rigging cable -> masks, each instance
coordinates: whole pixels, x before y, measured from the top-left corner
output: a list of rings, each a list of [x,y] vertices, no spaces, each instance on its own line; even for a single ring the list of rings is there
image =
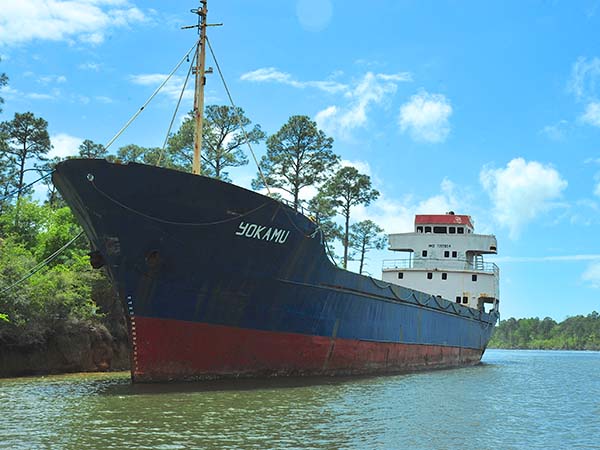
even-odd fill
[[[46,266],[53,260],[58,256],[79,238],[83,233],[81,230],[77,235],[68,242],[45,259],[32,268],[27,274],[12,284],[0,291],[0,295],[1,295],[9,291],[29,278]]]
[[[132,208],[124,204],[103,191],[97,186],[92,178],[89,180],[95,190],[100,194],[112,202],[124,209],[138,215],[157,222],[170,225],[183,226],[213,226],[237,220],[253,213],[272,203],[268,201],[244,213],[229,218],[208,222],[181,222],[164,219],[147,214]]]
[[[160,85],[156,89],[143,105],[140,108],[126,123],[109,142],[105,145],[105,149],[108,149],[114,142],[129,126],[141,113],[170,79],[183,63],[189,56],[189,55],[194,49],[198,44],[198,40],[187,53],[183,57]]]
[[[26,185],[7,194],[0,198],[0,202],[2,202],[18,193],[27,189],[40,181],[41,181],[51,175],[54,171],[53,169],[46,174],[32,182]]]
[[[157,166],[160,166],[163,157],[165,152],[166,146],[168,142],[172,127],[174,122],[182,100],[194,64],[195,56],[191,63],[189,68],[178,99],[175,110],[172,117],[164,142],[157,162]]]
[[[268,184],[265,176],[262,170],[250,143],[249,137],[243,125],[237,108],[234,102],[222,72],[219,64],[212,47],[208,37],[205,37],[206,41],[216,66],[230,102],[232,106],[234,111],[240,128],[243,134],[254,161],[257,167],[258,171],[263,183],[265,186],[270,197],[271,191]]]

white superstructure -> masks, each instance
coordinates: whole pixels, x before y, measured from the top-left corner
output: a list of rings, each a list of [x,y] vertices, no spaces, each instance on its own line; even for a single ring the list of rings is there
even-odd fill
[[[408,252],[407,258],[383,261],[383,281],[426,292],[477,309],[483,309],[486,303],[496,305],[499,300],[499,269],[494,263],[484,262],[483,254],[497,254],[497,242],[495,236],[475,234],[470,215],[458,215],[451,212],[443,215],[416,215],[414,233],[389,234],[389,250]]]

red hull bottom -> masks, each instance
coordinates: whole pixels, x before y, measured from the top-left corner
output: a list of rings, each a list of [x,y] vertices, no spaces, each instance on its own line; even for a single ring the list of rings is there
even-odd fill
[[[454,367],[478,364],[483,354],[483,350],[455,347],[377,342],[304,335],[300,334],[263,331],[183,321],[137,317],[132,320],[132,377],[134,381],[145,382],[243,377],[326,375],[347,375],[389,373]]]

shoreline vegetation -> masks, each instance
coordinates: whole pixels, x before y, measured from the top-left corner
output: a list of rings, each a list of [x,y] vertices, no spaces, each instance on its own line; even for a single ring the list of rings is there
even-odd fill
[[[542,319],[537,318],[509,319],[500,321],[496,328],[488,345],[489,349],[527,349],[550,350],[587,350],[600,351],[600,314],[594,311],[586,316],[580,315],[569,317],[561,322],[557,322],[549,317]]]
[[[13,119],[0,122],[0,377],[87,371],[128,369],[129,365],[129,339],[124,310],[104,270],[94,270],[90,265],[91,246],[69,208],[53,185],[49,174],[63,158],[48,156],[52,147],[46,120],[27,112],[15,114]],[[253,125],[242,109],[210,104],[204,110],[202,175],[230,182],[228,170],[249,163],[241,148],[248,141],[255,143],[265,140],[267,152],[260,160],[260,171],[251,183],[256,190],[268,185],[277,190],[278,199],[285,194],[292,198],[294,208],[308,208],[321,226],[329,249],[336,240],[343,249],[343,257],[329,251],[329,256],[336,264],[346,268],[349,261],[359,261],[361,273],[369,250],[383,247],[386,239],[381,228],[370,220],[354,221],[351,213],[358,206],[367,205],[379,196],[379,192],[371,187],[371,178],[354,167],[341,165],[341,157],[333,151],[333,141],[307,116],[291,116],[274,135],[267,136],[258,124]],[[124,145],[111,154],[103,145],[87,139],[82,142],[75,157],[101,159],[122,163],[141,163],[190,172],[192,167],[194,119],[191,112],[176,132],[170,135],[165,148]],[[45,186],[46,198],[41,201],[32,186],[39,182]],[[317,194],[307,203],[301,194],[309,187],[316,188]],[[32,183],[26,182],[25,175],[30,170],[40,177]],[[0,88],[8,83],[6,75],[0,73]]]

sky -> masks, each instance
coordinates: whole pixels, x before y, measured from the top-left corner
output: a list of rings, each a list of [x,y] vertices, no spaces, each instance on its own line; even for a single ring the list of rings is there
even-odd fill
[[[209,23],[224,23],[221,27],[209,27],[209,38],[236,104],[268,134],[273,134],[293,115],[309,115],[334,141],[334,149],[344,162],[369,175],[381,195],[372,205],[353,209],[353,222],[371,218],[389,233],[413,231],[414,214],[454,212],[473,216],[477,232],[497,235],[499,255],[486,258],[500,266],[501,317],[551,317],[555,320],[600,309],[600,1],[523,1],[281,0],[213,0],[209,4]],[[0,73],[6,72],[10,83],[0,91],[5,101],[0,120],[10,120],[16,112],[30,111],[48,121],[54,156],[73,155],[84,138],[106,145],[193,46],[197,32],[180,28],[197,22],[190,10],[199,6],[195,0],[171,2],[142,0],[0,0]],[[187,70],[186,62],[147,108],[111,147],[112,152],[123,145],[162,146]],[[229,104],[216,70],[207,80],[206,104]],[[391,252],[371,252],[366,271],[379,278],[383,260],[405,257]],[[253,164],[228,171],[234,183],[248,188],[257,168]],[[187,89],[175,125],[192,109],[191,92]],[[259,157],[265,152],[264,143],[254,146]],[[209,55],[206,66],[217,67]]]

